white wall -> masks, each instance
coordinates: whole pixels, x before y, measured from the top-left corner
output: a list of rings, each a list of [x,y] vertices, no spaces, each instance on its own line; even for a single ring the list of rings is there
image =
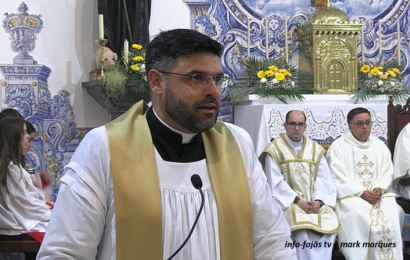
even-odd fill
[[[110,115],[82,88],[81,83],[88,80],[88,73],[93,70],[93,56],[98,47],[94,40],[98,38],[98,21],[97,0],[25,0],[29,14],[41,14],[44,26],[41,32],[37,35],[36,46],[31,54],[38,63],[50,67],[52,71],[48,79],[49,87],[52,96],[56,95],[59,89],[66,89],[71,95],[71,102],[76,118],[77,126],[84,127],[97,127],[110,121]],[[152,0],[151,35],[155,35],[161,30],[177,28],[189,28],[189,9],[181,0]],[[11,50],[9,36],[4,29],[0,27],[0,64],[11,64],[16,53]],[[2,1],[0,8],[0,14],[9,13],[18,13],[17,9],[22,1],[17,0]],[[0,74],[0,80],[4,75]]]
[[[160,30],[167,30],[177,28],[190,28],[190,15],[189,10],[187,5],[180,0],[152,0],[150,25],[149,28],[151,37],[154,36],[160,32]]]

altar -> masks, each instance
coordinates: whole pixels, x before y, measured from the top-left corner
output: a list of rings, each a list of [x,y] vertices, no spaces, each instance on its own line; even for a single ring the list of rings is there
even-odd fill
[[[388,97],[383,97],[369,100],[364,103],[354,104],[349,95],[341,94],[336,95],[326,94],[313,94],[311,95],[304,95],[305,99],[301,102],[297,101],[291,101],[285,104],[277,100],[261,99],[256,95],[251,95],[240,103],[234,107],[234,124],[244,128],[251,136],[257,155],[261,154],[266,146],[281,133],[285,132],[284,125],[286,113],[290,110],[299,110],[304,112],[306,116],[307,129],[305,135],[321,144],[325,149],[329,148],[332,142],[348,130],[348,126],[346,118],[349,111],[356,107],[362,107],[366,108],[370,111],[373,123],[372,134],[387,143],[387,115]]]

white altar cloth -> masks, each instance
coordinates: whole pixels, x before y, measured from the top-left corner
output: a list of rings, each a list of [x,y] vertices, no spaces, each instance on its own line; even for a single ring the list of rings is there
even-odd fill
[[[354,104],[349,95],[342,95],[313,94],[311,95],[304,95],[305,99],[301,102],[297,101],[291,101],[285,104],[277,100],[267,99],[259,99],[257,95],[251,95],[239,104],[234,106],[234,123],[248,131],[252,138],[256,152],[259,156],[272,139],[276,138],[280,133],[285,132],[284,125],[286,113],[290,110],[300,110],[304,112],[307,118],[307,128],[305,134],[312,139],[320,143],[323,147],[327,149],[333,141],[339,137],[348,130],[348,126],[346,118],[348,112],[355,107],[363,107],[368,109],[371,113],[373,123],[372,134],[385,142],[387,141],[387,115],[388,97],[382,97],[370,100],[365,103],[361,102]]]

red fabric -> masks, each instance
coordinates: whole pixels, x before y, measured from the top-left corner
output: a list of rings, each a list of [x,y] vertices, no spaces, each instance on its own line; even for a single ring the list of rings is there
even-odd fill
[[[26,235],[32,238],[37,241],[37,242],[42,243],[43,240],[45,235],[45,232],[28,232],[30,233],[25,233],[22,235]]]

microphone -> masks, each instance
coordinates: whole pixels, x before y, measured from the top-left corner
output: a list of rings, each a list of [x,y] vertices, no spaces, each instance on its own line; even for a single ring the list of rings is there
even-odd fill
[[[191,182],[194,187],[194,188],[198,189],[201,195],[201,205],[199,211],[193,224],[188,235],[182,244],[167,260],[170,260],[177,255],[182,248],[183,248],[190,238],[197,223],[200,215],[203,209],[204,203],[204,195],[202,189],[201,189],[203,185],[202,181],[199,175],[195,174],[191,176]]]

